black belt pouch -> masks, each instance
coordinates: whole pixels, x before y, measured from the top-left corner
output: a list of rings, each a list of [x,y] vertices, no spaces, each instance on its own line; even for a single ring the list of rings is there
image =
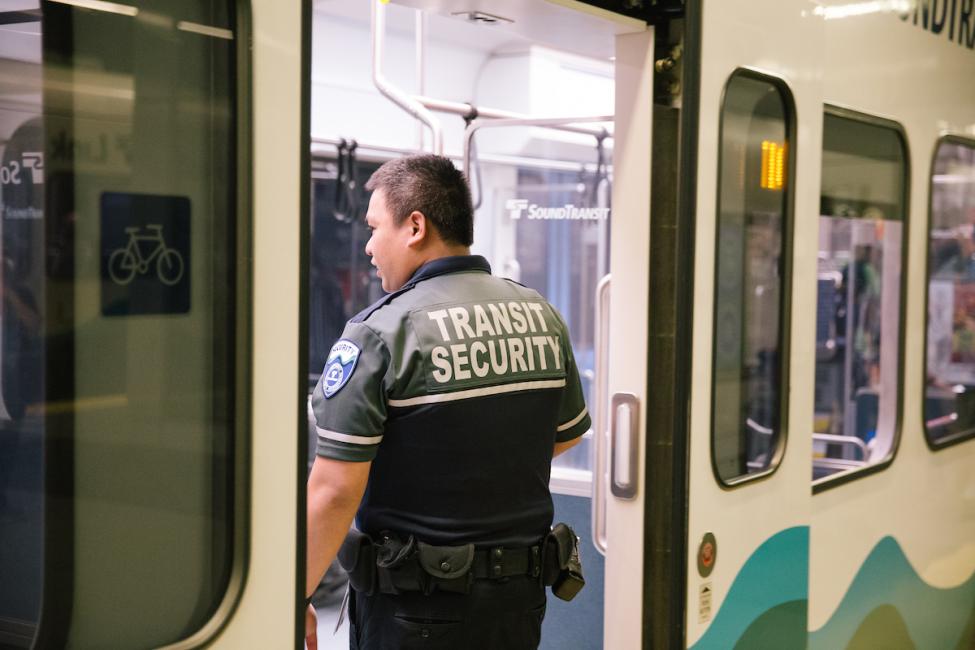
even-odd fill
[[[337,556],[339,563],[348,574],[350,584],[356,592],[368,596],[374,594],[376,582],[376,552],[372,539],[366,534],[353,528],[349,532],[338,552]]]
[[[381,593],[394,594],[417,591],[424,591],[425,585],[417,561],[417,543],[413,535],[409,535],[406,539],[402,539],[394,534],[383,532],[383,543],[377,548],[376,564],[378,571],[378,586]]]
[[[429,577],[427,593],[431,593],[435,589],[448,592],[466,594],[470,593],[471,586],[473,579],[473,566],[475,554],[475,548],[473,544],[468,544],[460,546],[432,546],[419,541],[418,546],[418,555],[420,566]]]
[[[563,600],[568,601],[572,600],[585,585],[578,545],[578,538],[570,527],[563,523],[558,523],[545,539],[545,555],[543,577],[543,584],[552,586],[552,594]]]

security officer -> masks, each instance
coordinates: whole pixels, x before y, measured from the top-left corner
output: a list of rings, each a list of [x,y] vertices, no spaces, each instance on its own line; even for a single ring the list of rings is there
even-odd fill
[[[473,213],[467,181],[448,159],[428,154],[392,160],[375,172],[365,187],[373,192],[365,219],[372,234],[365,248],[388,295],[353,318],[331,350],[313,397],[318,436],[317,456],[308,484],[307,596],[340,548],[353,585],[349,606],[351,647],[360,649],[427,648],[537,648],[546,598],[539,570],[541,544],[552,524],[553,505],[548,486],[552,457],[576,444],[590,425],[566,327],[556,310],[536,292],[511,281],[494,277],[486,260],[469,252],[473,237]],[[315,647],[315,612],[310,606],[305,619],[308,647]],[[360,541],[341,546],[354,516]]]

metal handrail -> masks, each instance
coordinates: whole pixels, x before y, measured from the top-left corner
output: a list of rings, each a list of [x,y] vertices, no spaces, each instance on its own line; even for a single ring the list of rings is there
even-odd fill
[[[465,102],[459,102],[434,98],[418,95],[413,98],[430,110],[472,118],[511,119],[536,119],[531,116],[517,112],[480,106]],[[592,136],[598,138],[612,138],[614,134],[604,127],[597,128],[580,126],[574,126],[571,121],[551,127],[558,130]]]
[[[946,415],[937,417],[926,421],[926,429],[949,426],[958,420],[958,416],[957,412],[953,412]]]
[[[746,418],[746,426],[754,432],[762,435],[771,436],[775,433],[774,429],[768,428],[761,425],[751,418]]]
[[[596,164],[591,162],[568,161],[512,155],[478,153],[477,157],[480,162],[502,165],[517,166],[539,169],[573,172],[577,172],[583,169],[588,172],[596,172]],[[398,147],[356,140],[357,144],[357,153],[359,159],[383,161],[404,155],[415,153],[416,149],[405,147]],[[310,138],[312,155],[327,156],[331,157],[332,151],[326,152],[315,146],[337,147],[343,138],[333,136],[314,136]],[[444,154],[450,158],[459,162],[463,159],[461,154]],[[387,155],[371,156],[362,154],[363,150]],[[330,180],[333,176],[321,176]],[[612,165],[607,165],[607,169],[612,169]],[[313,177],[317,174],[313,170]]]
[[[463,169],[465,176],[469,176],[471,161],[471,143],[476,132],[483,128],[498,128],[520,126],[535,126],[551,128],[560,128],[566,125],[597,122],[611,122],[615,119],[613,115],[607,116],[593,116],[571,117],[539,118],[477,119],[471,122],[465,130],[463,144]]]
[[[813,440],[835,444],[843,444],[853,446],[860,450],[864,461],[868,458],[870,453],[867,445],[864,441],[857,437],[853,436],[838,435],[821,433],[813,433]]]
[[[443,142],[442,129],[439,122],[423,104],[388,81],[384,76],[382,72],[383,49],[385,32],[385,17],[386,7],[378,0],[373,0],[371,14],[372,64],[372,73],[373,83],[380,93],[424,123],[431,129],[433,152],[439,155],[443,153]]]
[[[435,111],[463,116],[468,119],[476,117],[504,119],[533,119],[516,112],[423,96],[425,31],[422,15],[418,14],[416,20],[416,66],[421,95],[411,95],[392,84],[383,76],[382,68],[386,7],[380,0],[372,0],[371,18],[372,60],[373,83],[379,92],[429,127],[432,133],[434,154],[443,155],[442,127],[431,111]],[[551,126],[556,129],[602,138],[613,137],[606,128],[596,129],[573,125],[580,120],[574,120]],[[419,139],[422,145],[422,133]]]
[[[813,467],[841,470],[857,469],[868,465],[867,461],[859,460],[822,457],[820,458],[813,458]]]

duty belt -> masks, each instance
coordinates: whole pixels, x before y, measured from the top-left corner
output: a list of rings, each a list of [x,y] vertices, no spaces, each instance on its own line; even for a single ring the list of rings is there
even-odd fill
[[[539,580],[546,585],[553,585],[554,594],[567,600],[572,598],[584,584],[578,559],[577,537],[566,525],[560,523],[550,534],[533,546],[520,548],[495,547],[476,549],[473,544],[457,546],[436,546],[417,541],[412,535],[406,537],[384,532],[381,542],[375,542],[367,535],[356,530],[351,530],[338,553],[339,564],[348,572],[352,589],[369,596],[376,591],[387,594],[396,594],[419,591],[428,594],[438,590],[457,593],[469,593],[473,581],[479,579],[504,580],[520,575]]]

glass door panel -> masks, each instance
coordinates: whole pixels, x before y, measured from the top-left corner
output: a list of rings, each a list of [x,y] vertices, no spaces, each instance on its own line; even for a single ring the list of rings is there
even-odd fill
[[[124,3],[40,3],[28,0],[4,0],[0,10],[0,647],[156,647],[190,636],[214,616],[243,557],[234,536],[243,520],[234,513],[239,462],[243,460],[243,417],[248,342],[242,324],[250,310],[236,246],[246,251],[247,219],[237,219],[236,15],[232,3],[167,0],[147,9]],[[146,587],[164,607],[144,607]]]

